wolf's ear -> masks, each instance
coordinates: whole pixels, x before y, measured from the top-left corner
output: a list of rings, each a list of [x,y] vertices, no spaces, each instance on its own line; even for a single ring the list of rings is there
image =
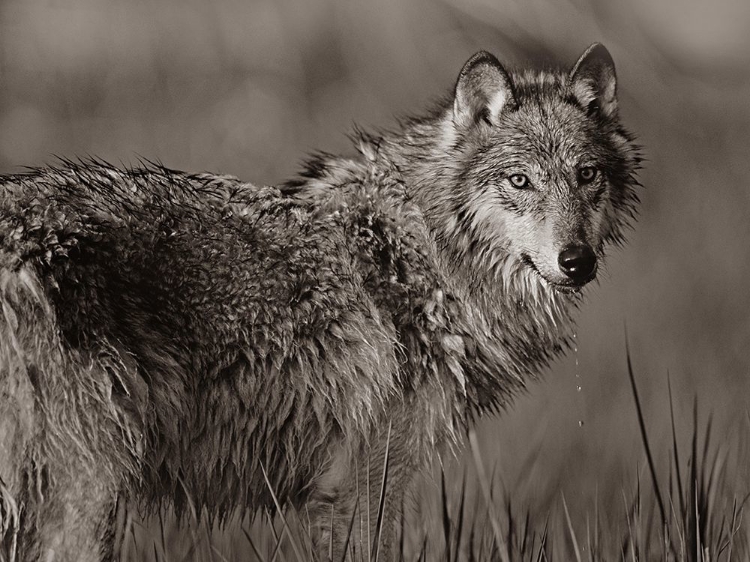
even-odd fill
[[[574,66],[570,73],[570,86],[573,94],[580,104],[587,109],[595,109],[601,112],[605,117],[612,117],[616,115],[617,111],[616,84],[616,75],[614,62],[608,50],[601,43],[593,43],[582,55]]]
[[[512,84],[507,73],[495,57],[486,51],[480,51],[470,58],[463,67],[456,83],[453,110],[453,120],[457,127],[466,128],[484,119],[492,125],[496,125],[500,114],[504,108],[514,106],[515,102]]]

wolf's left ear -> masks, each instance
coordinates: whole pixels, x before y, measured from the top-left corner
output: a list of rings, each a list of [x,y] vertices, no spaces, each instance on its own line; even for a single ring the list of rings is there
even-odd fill
[[[494,126],[498,123],[498,119],[503,109],[516,105],[511,81],[506,71],[493,55],[485,51],[480,51],[470,58],[465,64],[458,78],[455,88],[453,112],[453,120],[457,127],[466,128],[484,119]]]
[[[582,55],[574,66],[570,73],[570,86],[573,94],[580,104],[587,109],[598,109],[605,117],[614,117],[617,112],[616,83],[616,75],[614,62],[608,50],[601,43],[593,43]]]

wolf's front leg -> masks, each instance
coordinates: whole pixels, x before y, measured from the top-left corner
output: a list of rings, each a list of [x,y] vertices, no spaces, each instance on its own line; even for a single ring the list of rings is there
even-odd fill
[[[346,552],[346,560],[354,561],[375,559],[386,561],[394,559],[394,549],[398,539],[398,526],[405,492],[415,472],[415,467],[403,440],[386,428],[371,437],[369,442],[351,450],[342,444],[331,458],[325,472],[317,479],[315,490],[308,503],[315,546],[321,560],[343,560]]]
[[[24,514],[25,519],[19,542],[20,561],[69,562],[98,562],[111,560],[113,555],[110,543],[110,532],[109,525],[114,507],[113,499],[102,490],[96,490],[96,482],[89,482],[90,487],[81,481],[71,482],[63,489],[51,489],[47,491],[50,496],[44,503],[33,506]]]

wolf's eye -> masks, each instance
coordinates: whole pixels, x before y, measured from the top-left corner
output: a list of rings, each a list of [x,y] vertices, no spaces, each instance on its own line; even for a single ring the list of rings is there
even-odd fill
[[[579,183],[584,184],[591,183],[597,176],[598,171],[595,167],[591,166],[586,166],[578,169],[578,179]]]
[[[530,187],[530,182],[527,176],[523,174],[514,174],[509,177],[510,182],[515,188],[522,189]]]

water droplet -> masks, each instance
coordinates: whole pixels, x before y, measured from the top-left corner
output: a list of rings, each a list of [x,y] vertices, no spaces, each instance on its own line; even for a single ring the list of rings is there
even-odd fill
[[[576,401],[579,412],[581,411],[583,406],[582,399],[582,385],[578,351],[577,338],[577,332],[574,331],[572,335],[573,339],[573,349],[575,365],[574,373],[575,375],[576,391],[580,397]],[[584,423],[583,419],[578,419],[578,427],[583,427]]]

